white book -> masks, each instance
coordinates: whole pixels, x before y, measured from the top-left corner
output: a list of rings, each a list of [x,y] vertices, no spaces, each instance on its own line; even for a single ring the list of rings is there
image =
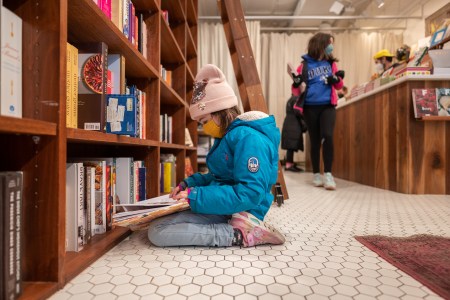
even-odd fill
[[[134,203],[133,198],[133,190],[132,185],[134,176],[133,167],[133,157],[117,157],[116,160],[116,193],[120,204],[127,204]]]
[[[22,118],[22,20],[16,15],[5,7],[1,6],[1,60],[1,81],[0,114],[2,115]]]
[[[82,248],[78,242],[78,236],[79,230],[78,225],[79,203],[78,198],[80,189],[82,189],[82,183],[80,180],[80,166],[82,170],[83,163],[67,163],[66,166],[66,251],[72,251],[79,252]]]

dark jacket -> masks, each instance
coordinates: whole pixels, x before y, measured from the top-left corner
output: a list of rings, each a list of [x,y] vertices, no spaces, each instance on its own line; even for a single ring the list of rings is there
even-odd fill
[[[286,116],[283,123],[281,141],[281,148],[285,150],[292,150],[296,151],[299,150],[304,151],[303,134],[307,129],[302,117],[295,114],[293,107],[296,100],[298,96],[291,96],[286,105]]]

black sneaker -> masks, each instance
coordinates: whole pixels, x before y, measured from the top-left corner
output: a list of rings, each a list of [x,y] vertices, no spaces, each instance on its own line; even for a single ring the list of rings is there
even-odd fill
[[[299,168],[294,165],[290,166],[289,168],[287,167],[285,167],[285,171],[298,172],[302,172],[303,170]]]

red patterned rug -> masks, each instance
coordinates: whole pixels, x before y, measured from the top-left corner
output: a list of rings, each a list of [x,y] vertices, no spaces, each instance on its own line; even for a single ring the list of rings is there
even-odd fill
[[[376,253],[381,257],[404,272],[408,274],[429,288],[440,296],[446,299],[450,299],[450,238],[427,235],[415,235],[408,237],[390,237],[374,235],[375,236],[356,236],[355,238],[361,243]]]

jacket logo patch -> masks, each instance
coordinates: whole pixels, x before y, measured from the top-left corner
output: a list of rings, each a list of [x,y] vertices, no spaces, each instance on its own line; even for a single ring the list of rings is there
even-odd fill
[[[248,159],[248,170],[253,173],[256,173],[259,169],[259,162],[257,158],[256,157],[252,157]]]

